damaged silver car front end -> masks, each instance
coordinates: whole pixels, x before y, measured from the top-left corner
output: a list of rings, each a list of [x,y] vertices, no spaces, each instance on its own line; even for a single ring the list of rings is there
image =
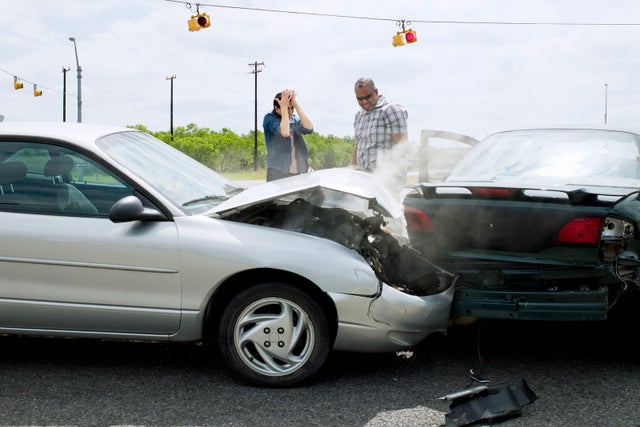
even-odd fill
[[[337,320],[339,326],[334,349],[354,349],[354,340],[361,341],[361,351],[389,351],[410,347],[434,332],[447,332],[456,276],[440,268],[406,245],[406,238],[401,234],[403,230],[402,205],[371,175],[349,169],[331,169],[268,183],[248,189],[228,203],[220,204],[216,210],[221,217],[228,220],[311,235],[331,240],[359,253],[375,273],[380,282],[377,295],[361,296],[343,293],[329,293],[339,313],[361,313],[355,306],[361,305],[368,314],[368,326],[360,316],[351,319],[348,314]],[[388,345],[383,348],[378,343],[375,348],[368,348],[371,334],[380,334],[380,324],[389,326],[385,332]],[[343,305],[352,309],[340,309]]]

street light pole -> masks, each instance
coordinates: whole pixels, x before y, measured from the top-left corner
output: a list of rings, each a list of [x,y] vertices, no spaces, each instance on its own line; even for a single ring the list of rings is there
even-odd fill
[[[76,60],[77,68],[77,121],[78,123],[82,122],[82,106],[81,87],[82,69],[79,63],[76,43],[76,39],[73,37],[69,37],[69,40],[73,42]]]

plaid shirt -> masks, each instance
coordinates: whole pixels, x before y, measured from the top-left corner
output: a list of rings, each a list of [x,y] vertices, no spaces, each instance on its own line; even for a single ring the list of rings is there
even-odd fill
[[[361,110],[357,112],[354,122],[355,138],[357,145],[357,165],[362,168],[371,171],[375,169],[377,153],[380,150],[387,150],[392,148],[395,142],[392,135],[397,134],[407,133],[407,121],[408,113],[404,107],[397,103],[392,101],[388,101],[384,96],[380,95],[378,101],[375,106],[371,111]]]

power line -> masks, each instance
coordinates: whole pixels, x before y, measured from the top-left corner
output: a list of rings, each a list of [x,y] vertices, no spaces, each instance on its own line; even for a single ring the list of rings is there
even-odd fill
[[[0,68],[0,72],[1,71],[7,74],[12,77],[17,78],[19,81],[27,83],[34,85],[34,84],[38,86],[38,88],[57,93],[62,93],[62,91],[55,89],[50,88],[36,83],[36,82],[25,79],[18,75],[14,73],[12,73],[2,68]]]
[[[547,22],[542,21],[538,22],[532,21],[477,21],[455,20],[439,20],[411,19],[412,23],[438,24],[451,25],[506,25],[551,26],[640,26],[640,23],[600,22],[570,22],[566,21],[554,22],[551,21]],[[227,5],[204,3],[194,3],[198,6],[202,6],[215,8],[240,10],[260,12],[277,13],[322,17],[363,20],[379,21],[398,22],[397,18],[385,18],[365,16],[333,14],[325,13],[296,11],[276,9],[260,8]],[[183,4],[188,8],[191,8],[192,3],[181,0],[163,0],[167,2]]]

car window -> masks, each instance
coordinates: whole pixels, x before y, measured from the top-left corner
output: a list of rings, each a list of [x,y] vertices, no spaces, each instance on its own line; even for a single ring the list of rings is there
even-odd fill
[[[47,143],[17,141],[0,143],[0,210],[28,212],[42,214],[56,214],[90,216],[107,216],[112,205],[122,197],[133,194],[132,188],[95,161],[70,149]]]

